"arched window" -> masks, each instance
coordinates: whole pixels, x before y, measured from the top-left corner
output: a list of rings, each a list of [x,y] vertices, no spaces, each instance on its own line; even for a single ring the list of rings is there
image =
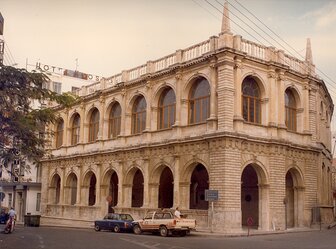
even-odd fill
[[[257,123],[261,123],[261,99],[259,87],[255,79],[249,76],[244,79],[244,80],[242,84],[242,102],[243,100],[242,108],[242,112],[244,120],[248,122]]]
[[[80,117],[78,113],[74,116],[71,129],[71,145],[75,145],[79,143],[80,133]]]
[[[58,121],[57,125],[56,134],[55,133],[56,137],[56,148],[58,148],[62,146],[63,144],[63,137],[64,127],[64,123],[63,119],[62,119]]]
[[[109,118],[109,138],[115,138],[120,134],[121,122],[121,107],[119,103],[116,103],[112,106]]]
[[[190,92],[189,99],[189,124],[201,123],[206,121],[210,114],[210,87],[208,81],[204,78],[200,78],[196,80],[196,81],[193,85]]]
[[[140,133],[145,130],[146,126],[146,102],[144,97],[143,96],[139,96],[135,101],[132,110],[132,134],[136,134]]]
[[[171,128],[172,126],[175,122],[176,99],[174,91],[170,88],[166,88],[161,95],[159,103],[159,112],[158,129],[162,129]]]
[[[89,142],[93,142],[97,140],[98,136],[99,128],[99,111],[96,109],[94,109],[91,115],[90,121],[89,124]]]
[[[296,123],[297,118],[297,114],[296,103],[295,98],[293,92],[289,89],[288,88],[285,92],[285,115],[286,115],[285,119],[285,123],[287,127],[288,130],[295,131],[297,130],[297,121]]]

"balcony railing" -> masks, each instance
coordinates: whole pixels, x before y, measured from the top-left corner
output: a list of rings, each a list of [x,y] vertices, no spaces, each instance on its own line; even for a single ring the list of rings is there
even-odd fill
[[[207,40],[198,44],[192,46],[183,50],[178,50],[174,53],[154,61],[149,61],[145,64],[132,69],[126,70],[116,75],[107,78],[87,86],[83,86],[74,93],[80,96],[88,95],[97,91],[112,87],[122,82],[129,82],[137,80],[147,74],[154,74],[168,69],[172,66],[189,62],[202,57],[207,54],[218,51],[219,37],[214,36]],[[283,65],[296,72],[303,74],[311,73],[315,76],[313,65],[308,65],[307,62],[300,60],[292,56],[285,54],[282,50],[278,50],[273,47],[268,47],[242,38],[238,35],[232,37],[233,45],[233,49],[238,52],[246,54],[246,56],[260,60],[265,62],[270,61],[276,62]],[[225,44],[225,46],[230,48],[230,44]]]

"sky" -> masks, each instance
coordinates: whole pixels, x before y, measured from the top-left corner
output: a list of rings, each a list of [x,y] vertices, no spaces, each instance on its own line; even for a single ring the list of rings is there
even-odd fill
[[[7,64],[17,63],[17,67],[25,67],[27,59],[29,64],[40,63],[79,71],[100,76],[107,77],[117,74],[124,70],[133,68],[172,53],[179,49],[183,49],[206,40],[210,37],[220,33],[223,7],[224,0],[39,0],[0,0],[0,11],[5,20],[4,37],[7,53]],[[317,68],[317,72],[325,82],[336,104],[336,72],[335,68],[336,56],[336,0],[229,0],[231,27],[234,34],[241,34],[243,38],[261,43],[265,45],[287,50],[296,57],[305,56],[306,39],[310,37],[312,46],[313,60]],[[271,35],[269,28],[279,36],[272,39],[251,23],[251,19]],[[253,14],[267,26],[267,28],[251,16],[249,12]],[[253,29],[241,22],[239,18],[245,20]],[[249,16],[250,20],[245,19],[241,12]],[[295,51],[282,42],[280,38],[290,45]],[[238,3],[244,6],[249,11],[244,10]]]

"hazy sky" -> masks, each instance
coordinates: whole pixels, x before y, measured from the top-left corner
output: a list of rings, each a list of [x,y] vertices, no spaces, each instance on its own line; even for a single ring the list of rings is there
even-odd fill
[[[10,50],[13,57],[20,67],[25,67],[26,59],[34,65],[37,61],[46,64],[71,69],[76,69],[76,58],[78,58],[78,70],[84,72],[107,77],[119,73],[124,69],[129,69],[144,64],[149,60],[154,60],[197,43],[207,40],[211,36],[219,34],[221,26],[221,13],[204,0],[0,0],[0,11],[5,19],[4,38]],[[330,80],[319,72],[320,76],[326,81],[331,93],[336,101],[336,72],[335,68],[336,56],[336,0],[237,0],[301,54],[305,57],[306,38],[310,37],[313,51],[313,57],[316,67],[332,79]],[[230,23],[234,34],[239,34],[250,40],[254,40],[251,34],[265,45],[273,45],[278,48],[282,47],[255,27],[255,29],[267,39],[269,44],[244,24],[242,25],[247,31],[242,30],[236,24]],[[222,12],[224,0],[207,0]],[[235,0],[228,0],[231,4],[243,11]],[[230,13],[230,18],[239,24],[239,19]],[[233,7],[229,6],[230,10],[243,18]],[[245,10],[244,15],[250,15]],[[270,31],[263,27],[270,35]]]

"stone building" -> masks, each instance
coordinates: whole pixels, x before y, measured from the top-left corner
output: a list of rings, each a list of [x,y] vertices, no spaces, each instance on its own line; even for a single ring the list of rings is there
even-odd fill
[[[129,212],[136,218],[143,216],[146,211],[161,208],[173,208],[177,206],[190,217],[196,218],[198,226],[224,231],[239,231],[246,226],[248,217],[252,218],[254,227],[263,230],[308,226],[322,218],[322,222],[329,223],[333,218],[331,184],[331,141],[330,122],[333,112],[333,103],[324,82],[315,73],[309,39],[305,61],[293,57],[273,47],[267,47],[244,39],[231,33],[227,5],[225,5],[221,33],[203,42],[132,69],[82,88],[76,92],[83,98],[79,103],[68,109],[59,108],[59,123],[48,127],[56,132],[51,145],[52,156],[42,162],[42,224],[91,226],[94,219],[101,217],[112,208],[116,211]],[[218,190],[218,200],[213,203],[214,212],[212,217],[205,194],[205,189]]]

